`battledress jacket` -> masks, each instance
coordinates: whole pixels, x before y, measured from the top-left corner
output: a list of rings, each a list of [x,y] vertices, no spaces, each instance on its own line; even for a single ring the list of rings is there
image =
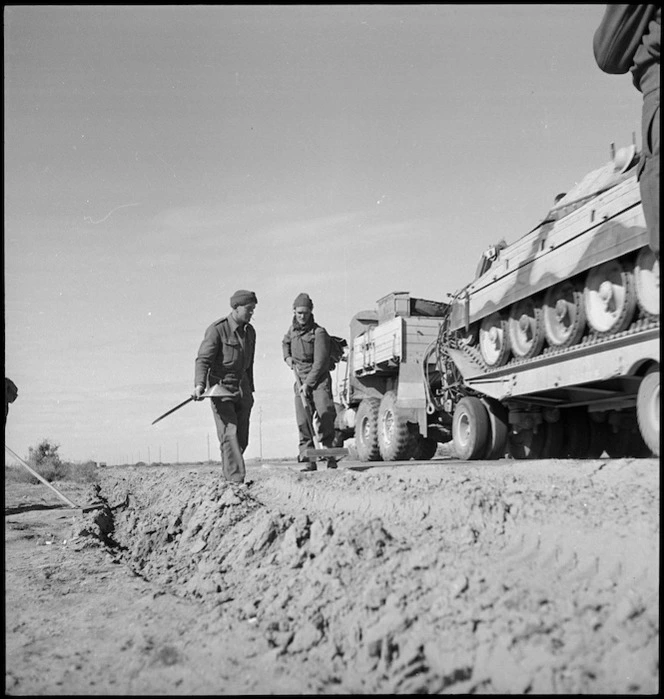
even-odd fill
[[[292,358],[296,365],[296,370],[301,381],[312,388],[316,388],[323,380],[329,376],[330,368],[330,337],[325,329],[314,322],[304,330],[293,325],[292,324],[282,340],[283,359]]]
[[[207,328],[195,362],[195,385],[210,386],[218,383],[229,390],[233,398],[247,395],[254,392],[253,368],[256,338],[255,330],[252,325],[246,324],[242,330],[231,314],[212,324]]]

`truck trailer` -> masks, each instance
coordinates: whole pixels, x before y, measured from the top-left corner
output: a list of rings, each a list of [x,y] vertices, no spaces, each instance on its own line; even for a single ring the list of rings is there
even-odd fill
[[[378,300],[376,309],[357,313],[351,321],[346,371],[339,385],[338,435],[354,438],[360,461],[431,459],[440,443],[452,441],[456,455],[461,459],[534,458],[585,458],[659,455],[659,260],[649,247],[636,172],[639,155],[634,145],[614,152],[609,162],[587,175],[567,193],[559,195],[540,225],[510,245],[501,240],[483,252],[473,280],[442,302],[415,298],[407,292],[393,292]]]

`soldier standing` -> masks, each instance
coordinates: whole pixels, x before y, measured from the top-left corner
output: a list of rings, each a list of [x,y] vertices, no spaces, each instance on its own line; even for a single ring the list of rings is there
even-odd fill
[[[220,387],[221,396],[211,398],[212,410],[220,446],[223,476],[228,482],[243,483],[246,472],[243,454],[248,444],[250,415],[254,402],[254,388],[253,367],[255,351],[256,333],[250,322],[257,304],[257,296],[253,291],[237,290],[230,299],[231,313],[226,317],[216,321],[207,328],[195,362],[195,387],[192,396],[195,400],[201,400],[204,392],[215,384]]]
[[[296,420],[299,433],[299,452],[298,461],[306,464],[301,471],[315,471],[318,466],[305,455],[308,448],[315,447],[308,417],[302,402],[302,397],[314,407],[319,419],[320,441],[325,449],[333,446],[336,410],[334,405],[330,372],[331,360],[331,340],[326,330],[315,322],[313,314],[313,302],[308,294],[300,293],[293,302],[293,318],[292,323],[282,341],[283,359],[296,374],[301,384],[299,389],[297,380],[294,387]],[[335,457],[327,457],[327,468],[338,468]]]

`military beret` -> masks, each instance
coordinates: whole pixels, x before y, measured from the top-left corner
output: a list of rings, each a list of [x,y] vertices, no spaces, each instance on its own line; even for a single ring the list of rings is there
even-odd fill
[[[257,304],[257,299],[256,295],[253,291],[243,290],[237,290],[232,296],[230,300],[230,304],[233,309],[239,305],[246,305],[252,303]]]

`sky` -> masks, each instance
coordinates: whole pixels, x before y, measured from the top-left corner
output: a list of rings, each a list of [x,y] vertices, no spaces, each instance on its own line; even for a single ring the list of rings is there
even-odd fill
[[[304,290],[314,299],[314,319],[332,334],[348,338],[350,319],[392,291],[408,291],[414,297],[441,301],[471,281],[483,250],[502,238],[511,243],[539,224],[557,195],[609,160],[610,146],[640,145],[641,98],[628,75],[605,75],[595,64],[591,40],[605,8],[599,4],[487,4],[373,5],[322,5],[4,6],[4,274],[5,372],[19,387],[5,427],[6,445],[22,457],[44,438],[56,443],[63,460],[76,461],[187,463],[220,458],[209,400],[189,404],[153,426],[151,421],[192,394],[195,356],[207,326],[230,313],[230,297],[238,288],[256,291],[255,403],[246,458],[284,458],[298,454],[291,373],[282,360],[281,341],[291,321],[293,299]]]

